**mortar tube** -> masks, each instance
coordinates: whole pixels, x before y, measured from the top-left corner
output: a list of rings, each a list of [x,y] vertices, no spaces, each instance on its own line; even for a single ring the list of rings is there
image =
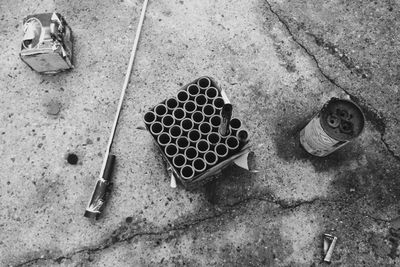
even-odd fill
[[[154,111],[149,111],[145,113],[144,117],[144,121],[147,126],[149,126],[156,121],[157,117],[157,116]]]
[[[197,82],[198,87],[202,90],[205,90],[211,86],[211,80],[207,77],[203,76],[205,77],[200,77]]]
[[[189,140],[194,144],[198,142],[197,141],[201,139],[201,132],[199,130],[193,129],[189,132],[188,136]]]
[[[203,114],[207,117],[212,117],[215,113],[215,109],[213,105],[209,104],[208,104],[204,106],[203,106],[202,110]]]
[[[180,170],[180,174],[183,179],[188,180],[192,179],[193,178],[195,173],[193,168],[191,166],[187,165],[185,166]]]
[[[207,97],[205,96],[206,95],[200,94],[196,96],[194,100],[197,105],[199,110],[201,110],[203,106],[207,104]]]
[[[163,147],[167,145],[171,142],[171,138],[169,134],[164,132],[162,133],[157,137],[157,141],[160,146]]]
[[[213,100],[218,97],[219,93],[218,89],[217,89],[214,87],[209,87],[206,91],[205,93],[207,97],[208,103],[212,103]]]
[[[203,138],[206,138],[208,134],[210,134],[212,132],[212,128],[211,124],[207,122],[204,122],[200,124],[199,129],[201,133]]]
[[[174,166],[174,167],[179,168],[184,167],[182,166],[186,165],[186,161],[187,161],[185,156],[182,154],[178,154],[173,157],[172,162]]]
[[[241,120],[237,118],[233,118],[232,120],[231,118],[229,125],[232,131],[232,134],[235,135],[236,135],[236,132],[241,128],[242,124]]]
[[[159,122],[154,122],[150,127],[150,131],[154,136],[158,136],[160,134],[164,131],[164,129],[163,125]]]
[[[201,156],[205,154],[210,148],[210,147],[209,143],[205,140],[202,139],[200,140],[196,143],[196,148],[198,152],[199,155]]]
[[[158,120],[162,120],[161,119],[165,114],[167,114],[167,106],[164,104],[158,104],[154,109],[154,110],[158,117]]]
[[[220,126],[221,122],[221,117],[219,115],[215,115],[211,117],[210,120],[210,124],[212,125],[213,129],[213,131],[217,131],[219,126]]]
[[[215,146],[214,151],[217,155],[218,156],[218,160],[221,161],[225,160],[225,159],[228,155],[228,147],[224,144],[220,143]]]
[[[202,158],[198,158],[196,159],[192,162],[192,166],[195,172],[200,174],[201,173],[205,171],[207,166],[205,162]]]
[[[182,136],[178,138],[176,142],[177,145],[180,150],[185,150],[190,144],[190,143],[187,137]]]
[[[225,141],[225,143],[229,150],[229,155],[235,154],[234,153],[239,147],[239,141],[236,137],[232,136],[229,136]]]
[[[172,140],[174,140],[178,138],[182,135],[182,131],[180,127],[175,125],[173,126],[169,129],[169,135],[170,135]]]
[[[194,123],[191,118],[186,118],[181,121],[180,125],[183,131],[189,132],[194,127]]]
[[[173,112],[172,114],[174,118],[175,122],[175,123],[179,124],[180,123],[182,119],[186,117],[186,113],[184,109],[180,108],[176,108]]]
[[[177,98],[179,106],[179,107],[183,107],[184,103],[189,100],[189,95],[186,91],[180,90],[177,94]]]
[[[192,146],[190,146],[186,148],[184,152],[185,158],[186,156],[187,161],[191,161],[198,157],[198,153],[196,148]]]
[[[166,132],[171,126],[175,124],[175,120],[174,117],[168,114],[166,115],[162,118],[161,122],[163,125],[165,129]]]
[[[239,129],[236,134],[237,139],[238,137],[239,143],[239,149],[240,149],[244,146],[249,142],[249,134],[247,130],[243,129]]]
[[[218,133],[212,132],[207,135],[207,140],[210,145],[210,146],[214,146],[218,144],[221,140],[221,137]]]
[[[197,106],[195,102],[190,100],[186,102],[185,103],[183,107],[187,114],[191,115],[193,112],[197,110]]]
[[[224,105],[224,101],[222,97],[218,97],[214,99],[212,103],[216,110],[220,111]]]
[[[167,99],[165,103],[168,109],[169,113],[172,113],[173,110],[178,107],[179,104],[177,99],[175,98],[170,98],[168,99]]]
[[[204,117],[203,113],[199,111],[195,111],[195,112],[191,114],[193,115],[191,117],[194,123],[194,125],[200,124],[204,121]]]
[[[209,151],[204,154],[204,159],[206,163],[209,167],[211,167],[217,163],[218,161],[218,157],[216,153],[212,151]]]
[[[194,100],[196,96],[200,93],[200,88],[195,84],[191,84],[187,87],[187,91],[189,95],[189,99],[192,100]]]
[[[165,145],[164,151],[167,157],[172,158],[176,155],[177,155],[179,151],[177,146],[174,144],[173,143],[169,143],[166,147]]]

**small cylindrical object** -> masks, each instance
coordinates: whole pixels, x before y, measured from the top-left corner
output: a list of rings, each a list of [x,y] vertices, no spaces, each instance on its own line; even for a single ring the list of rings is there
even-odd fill
[[[205,161],[201,158],[195,158],[197,159],[193,160],[192,165],[193,168],[196,173],[201,173],[206,170],[206,168],[207,166]]]
[[[231,131],[233,135],[236,135],[237,131],[241,128],[242,124],[241,120],[237,118],[232,118],[229,123]]]
[[[199,124],[203,122],[204,121],[204,117],[203,113],[199,111],[195,111],[194,114],[193,112],[191,117],[193,121],[195,124]]]
[[[167,157],[172,158],[176,155],[177,155],[179,151],[178,147],[174,144],[173,143],[169,143],[169,144],[165,146],[164,150]]]
[[[207,151],[204,155],[204,159],[206,163],[209,167],[211,167],[217,163],[218,161],[218,157],[215,152],[211,151]]]
[[[212,102],[216,97],[218,97],[219,91],[214,87],[209,87],[206,91],[205,93],[207,97],[209,103],[213,103]]]
[[[210,120],[210,124],[212,125],[213,129],[213,131],[217,130],[221,123],[221,117],[219,115],[215,115],[211,117]]]
[[[214,99],[212,103],[214,106],[216,110],[221,110],[224,105],[224,101],[222,97],[218,97]]]
[[[181,150],[185,150],[190,144],[190,143],[187,137],[183,136],[180,136],[176,141],[176,143],[179,149]]]
[[[177,99],[175,98],[170,98],[168,99],[167,99],[165,103],[170,114],[173,110],[178,107],[179,104]]]
[[[164,104],[158,104],[154,109],[155,112],[159,118],[160,120],[166,113],[167,115],[167,106]]]
[[[249,142],[249,134],[247,130],[243,129],[239,129],[236,134],[236,138],[237,137],[239,141],[239,145],[240,149],[244,146]]]
[[[144,121],[147,126],[150,126],[152,123],[156,121],[157,117],[157,116],[154,111],[149,111],[145,113],[144,117]]]
[[[169,129],[169,133],[171,137],[171,139],[175,140],[176,139],[182,135],[182,130],[179,126],[175,125],[173,126]]]
[[[171,127],[171,126],[175,124],[175,120],[173,116],[168,114],[166,115],[162,118],[161,122],[163,125],[166,131],[167,130]]]
[[[182,130],[187,132],[194,128],[194,123],[191,118],[186,118],[181,121],[180,125],[182,129]]]
[[[236,137],[232,136],[230,136],[225,139],[225,143],[228,148],[230,153],[234,153],[239,147],[239,141]]]
[[[200,124],[199,129],[203,137],[206,138],[208,134],[212,132],[212,128],[211,124],[207,122],[204,122]]]
[[[211,86],[211,80],[207,77],[202,77],[198,79],[197,83],[198,87],[202,90],[205,90]]]
[[[200,88],[195,84],[191,84],[187,87],[187,91],[189,95],[189,99],[194,100],[196,96],[200,93]]]
[[[201,110],[204,105],[207,104],[207,99],[205,95],[201,94],[200,94],[196,96],[194,100],[197,105],[198,109],[200,109]]]
[[[178,154],[174,156],[172,160],[173,165],[177,168],[180,168],[184,166],[185,164],[186,166],[186,157],[182,154]]]
[[[225,159],[227,157],[228,153],[228,148],[225,144],[221,143],[220,143],[215,146],[214,150],[217,155],[219,159],[219,161],[221,161]]]
[[[229,103],[225,103],[221,111],[221,122],[218,131],[221,136],[224,137],[230,134],[230,122],[232,114],[232,105]]]
[[[214,115],[215,114],[215,110],[214,106],[210,104],[205,104],[207,105],[203,106],[202,111],[205,116],[210,117]]]
[[[191,161],[198,157],[198,153],[196,148],[192,146],[190,146],[185,149],[184,154],[188,161]]]
[[[195,110],[196,112],[197,107],[196,103],[193,101],[187,101],[184,105],[183,107],[187,114],[191,115]]]
[[[189,100],[189,95],[186,91],[182,90],[180,90],[177,94],[177,99],[179,103],[180,108],[181,107],[183,106],[185,102]]]
[[[164,146],[165,146],[171,142],[171,138],[169,134],[164,132],[162,133],[157,137],[157,141],[159,145],[163,147]]]
[[[211,144],[209,145],[214,146],[216,145],[221,141],[221,137],[218,133],[214,132],[212,132],[207,135],[207,141]]]
[[[360,135],[364,127],[365,119],[363,112],[355,103],[349,100],[335,98],[331,98],[329,102],[325,104],[320,112],[314,116],[312,120],[300,131],[300,143],[307,152],[313,155],[321,157],[326,156],[345,145],[355,138]]]
[[[210,147],[208,142],[205,140],[202,139],[200,140],[196,143],[196,148],[198,152],[198,154],[201,156],[202,155],[209,150]]]
[[[158,136],[160,134],[164,131],[164,129],[163,125],[159,122],[154,122],[150,127],[150,131],[154,136]]]
[[[183,179],[188,180],[192,179],[193,178],[195,173],[194,169],[189,165],[184,166],[180,171],[180,174]]]
[[[175,120],[175,123],[180,123],[181,120],[186,117],[186,113],[184,109],[180,108],[176,108],[173,112],[172,114]]]
[[[189,132],[188,136],[189,140],[193,143],[196,143],[199,139],[200,141],[201,136],[201,132],[199,130],[193,129]]]

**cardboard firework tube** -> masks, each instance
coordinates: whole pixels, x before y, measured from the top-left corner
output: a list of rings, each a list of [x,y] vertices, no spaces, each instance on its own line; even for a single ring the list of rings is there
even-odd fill
[[[221,111],[221,122],[218,131],[221,136],[224,137],[230,134],[230,122],[232,114],[232,110],[233,108],[231,104],[225,102],[225,103]]]
[[[150,111],[146,112],[144,116],[144,120],[147,126],[149,126],[156,121],[157,117],[157,116],[154,111]]]
[[[207,77],[202,77],[198,79],[197,84],[199,88],[203,91],[210,87],[211,85],[211,80]]]
[[[189,114],[189,116],[195,111],[197,110],[197,106],[195,102],[193,101],[188,101],[186,102],[185,102],[183,107],[187,114]]]
[[[165,103],[168,109],[169,113],[172,113],[173,110],[178,107],[179,104],[177,99],[175,98],[170,98],[168,99],[167,99]]]
[[[222,97],[218,97],[214,99],[212,103],[216,110],[221,110],[224,105],[224,101]]]
[[[172,114],[175,120],[175,123],[180,123],[182,119],[186,117],[186,111],[184,109],[180,108],[176,108],[173,112]]]
[[[183,179],[188,180],[189,180],[193,178],[195,173],[194,169],[189,165],[184,166],[180,171],[180,174]]]
[[[185,158],[186,156],[187,161],[191,161],[198,157],[198,152],[196,148],[192,146],[190,146],[186,148],[184,152]]]
[[[218,157],[218,158],[219,161],[223,161],[228,155],[229,149],[228,151],[228,147],[225,144],[221,143],[220,143],[215,146],[214,150]]]
[[[217,98],[219,93],[218,89],[217,89],[214,87],[209,87],[206,91],[205,93],[207,97],[208,103],[210,103],[211,104],[215,98]]]
[[[157,141],[159,145],[163,147],[167,145],[171,142],[171,138],[169,134],[165,132],[161,133],[157,138]]]
[[[196,148],[198,152],[198,155],[201,156],[205,154],[209,149],[210,147],[209,143],[205,140],[202,139],[200,140],[196,143]]]
[[[194,123],[191,118],[186,118],[181,121],[180,125],[183,131],[189,132],[189,131],[193,129],[194,125]]]
[[[350,100],[332,98],[322,108],[300,132],[300,144],[307,152],[315,156],[322,157],[326,156],[345,145],[362,133],[364,127],[365,119],[364,115],[360,107]]]
[[[173,165],[177,168],[181,168],[182,167],[185,165],[186,165],[186,161],[187,161],[185,156],[182,154],[178,154],[174,156],[172,160]]]
[[[205,95],[201,94],[200,94],[196,96],[194,100],[197,105],[199,110],[201,110],[204,105],[207,104],[207,97]]]
[[[229,154],[233,154],[239,147],[239,141],[236,137],[232,136],[230,136],[225,139],[225,143],[229,150]]]
[[[164,129],[163,125],[159,122],[154,122],[150,127],[150,131],[154,136],[158,136],[160,134],[164,131]]]
[[[215,110],[214,106],[210,104],[207,104],[203,106],[202,110],[203,114],[207,117],[210,117],[214,115],[215,114]]]
[[[211,117],[210,120],[210,124],[212,125],[213,129],[213,131],[219,130],[218,129],[221,123],[221,117],[219,115],[215,115]]]
[[[189,100],[189,95],[186,91],[180,90],[177,94],[177,98],[179,106],[181,107],[183,106],[185,102]]]
[[[189,99],[192,100],[194,100],[196,96],[200,93],[200,88],[195,84],[191,84],[187,87],[187,91],[189,95]]]
[[[173,116],[168,114],[166,115],[162,118],[161,122],[163,125],[166,131],[167,130],[171,127],[171,126],[175,124],[175,120]]]
[[[204,117],[203,113],[199,111],[195,111],[192,115],[191,117],[194,123],[195,124],[199,124],[203,122],[204,121]]]
[[[218,144],[221,140],[221,136],[218,133],[212,132],[207,135],[207,141],[209,142],[210,146],[214,146]]]
[[[179,149],[181,150],[185,150],[190,144],[190,142],[187,137],[181,136],[177,139],[176,143]]]
[[[207,122],[204,122],[200,124],[199,129],[201,133],[203,138],[206,138],[208,134],[212,132],[212,128],[211,124]]]
[[[217,163],[218,161],[218,157],[216,153],[212,151],[207,151],[204,155],[204,159],[206,163],[209,167],[211,167]]]
[[[169,144],[165,146],[164,151],[167,157],[172,158],[176,155],[177,155],[179,151],[177,146],[175,144],[171,143],[169,143]]]
[[[239,129],[236,134],[237,139],[238,137],[239,143],[239,147],[240,149],[244,146],[249,142],[249,134],[247,130],[243,129]]]
[[[193,129],[189,132],[188,137],[189,139],[192,144],[198,143],[196,142],[201,139],[201,132],[199,130]]]
[[[158,120],[162,120],[161,119],[165,114],[167,114],[167,110],[168,110],[166,105],[164,104],[158,104],[154,109],[154,110],[158,117]]]
[[[197,173],[201,173],[205,171],[207,166],[206,162],[201,158],[199,158],[195,159],[192,163],[192,166],[195,172]]]
[[[232,133],[234,135],[236,135],[237,131],[241,128],[242,124],[241,120],[240,120],[237,118],[232,118],[230,121],[229,125]]]
[[[174,140],[178,138],[182,135],[182,130],[179,126],[175,125],[173,126],[169,129],[169,134],[172,140]]]

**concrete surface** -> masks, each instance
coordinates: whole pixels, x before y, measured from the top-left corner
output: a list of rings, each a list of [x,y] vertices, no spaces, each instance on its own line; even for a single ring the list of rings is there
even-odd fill
[[[0,149],[2,157],[0,187],[0,266],[317,266],[322,265],[322,234],[327,232],[339,236],[333,256],[333,266],[399,266],[400,225],[398,197],[400,193],[399,92],[399,3],[395,1],[270,1],[253,0],[249,1],[150,1],[134,68],[114,146],[117,162],[112,196],[101,220],[93,223],[82,216],[96,180],[115,111],[142,2],[131,0],[109,1],[16,1],[0,3],[1,54],[0,97],[1,104]],[[236,115],[244,120],[252,135],[253,152],[250,158],[251,173],[234,167],[223,172],[219,180],[193,192],[170,188],[164,165],[149,134],[142,127],[141,117],[145,110],[176,92],[180,86],[202,75],[212,75],[230,96]],[[74,31],[75,70],[54,76],[34,74],[18,57],[24,15],[55,10],[65,16]],[[348,94],[363,107],[367,118],[365,132],[354,142],[326,158],[313,158],[298,147],[298,131],[329,98]],[[79,158],[77,166],[66,163],[67,153],[76,153]]]

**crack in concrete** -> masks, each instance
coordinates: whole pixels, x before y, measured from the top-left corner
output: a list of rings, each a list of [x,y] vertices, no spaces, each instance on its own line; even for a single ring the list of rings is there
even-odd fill
[[[292,32],[287,22],[281,18],[281,17],[272,7],[268,0],[265,0],[271,13],[273,13],[281,24],[282,24],[289,34],[295,43],[300,46],[307,55],[315,62],[316,66],[325,79],[326,79],[335,86],[341,90],[351,98],[355,102],[359,104],[365,108],[371,110],[379,120],[380,119],[384,124],[383,130],[377,127],[377,129],[381,136],[380,138],[385,147],[391,156],[395,159],[400,162],[400,156],[395,153],[390,147],[387,143],[384,138],[385,134],[386,123],[384,123],[384,120],[377,110],[369,104],[363,99],[361,100],[360,98],[353,95],[346,89],[340,85],[333,79],[327,74],[324,71],[321,67],[319,62],[315,55],[310,52],[308,48],[299,41]]]

